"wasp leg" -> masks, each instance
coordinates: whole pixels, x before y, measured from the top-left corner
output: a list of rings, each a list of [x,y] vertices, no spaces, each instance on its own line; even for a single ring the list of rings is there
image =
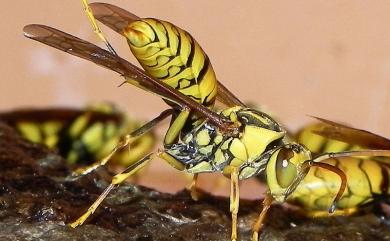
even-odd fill
[[[390,217],[388,213],[384,208],[383,204],[385,204],[387,210],[387,206],[390,205],[389,198],[390,197],[385,197],[387,194],[386,195],[382,194],[374,194],[373,196],[374,200],[376,200],[373,204],[369,205],[370,210],[372,210],[372,213],[379,219],[381,223],[385,224],[386,226],[390,226]]]
[[[238,174],[238,168],[236,167],[232,167],[231,170],[231,176],[230,174],[231,181],[230,202],[230,210],[232,217],[232,224],[231,239],[232,241],[236,241],[237,239],[237,216],[239,208],[239,195]]]
[[[302,214],[308,217],[317,218],[333,216],[349,216],[359,211],[361,211],[356,207],[351,207],[353,208],[348,208],[341,210],[336,210],[330,214],[328,210],[326,211],[312,211],[302,210]]]
[[[169,116],[172,115],[173,111],[172,109],[168,109],[168,110],[163,111],[160,115],[155,118],[129,134],[125,136],[123,140],[119,142],[115,148],[104,158],[84,168],[81,168],[75,171],[76,176],[77,175],[85,175],[93,171],[102,166],[106,165],[111,158],[117,151],[121,150],[127,146],[131,146],[130,145],[134,140],[150,130],[154,127],[160,122]]]
[[[113,47],[112,46],[105,37],[103,33],[98,25],[96,20],[91,9],[87,0],[81,0],[85,12],[91,24],[96,35],[101,39],[108,49],[112,54],[117,55],[117,54]]]
[[[146,156],[137,162],[131,165],[127,168],[113,177],[111,183],[103,192],[93,204],[89,207],[87,211],[74,222],[69,225],[73,228],[83,224],[89,216],[95,212],[98,207],[107,196],[111,190],[118,186],[119,185],[136,172],[144,167],[149,161],[155,157],[160,155],[160,151],[156,153],[151,153]]]
[[[189,109],[184,108],[179,114],[173,121],[166,134],[164,140],[164,145],[169,145],[175,142],[180,133],[188,119],[190,113],[190,109]],[[196,186],[198,175],[199,174],[194,174],[192,178],[192,180],[188,188],[190,191],[192,199],[196,201],[199,200],[200,195],[198,191]],[[162,158],[167,161],[169,164],[173,165],[176,169],[183,170],[184,168],[183,164],[179,163],[172,157],[168,155]]]
[[[164,138],[164,145],[168,145],[172,144],[177,141],[178,136],[179,136],[181,131],[186,123],[190,113],[190,109],[186,108],[185,107],[173,121],[170,126]]]
[[[270,195],[268,192],[263,201],[263,205],[262,210],[257,219],[253,227],[252,228],[253,233],[252,236],[252,241],[258,241],[259,233],[263,227],[265,218],[268,211],[273,201],[273,198],[271,194]]]
[[[200,196],[200,194],[198,190],[197,189],[197,183],[198,177],[198,173],[195,173],[192,178],[192,180],[188,188],[190,191],[191,197],[194,201],[198,201]]]

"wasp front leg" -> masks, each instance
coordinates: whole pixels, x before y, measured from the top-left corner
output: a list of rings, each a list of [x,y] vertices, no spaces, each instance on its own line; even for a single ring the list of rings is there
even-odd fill
[[[257,219],[256,220],[256,221],[252,228],[252,241],[258,241],[259,233],[263,227],[264,225],[265,218],[271,205],[273,201],[273,198],[271,194],[267,193],[263,201],[262,210]]]
[[[190,113],[190,109],[185,109],[180,112],[180,113],[174,120],[167,132],[164,139],[164,146],[168,146],[174,143],[177,139],[180,133],[187,121]],[[192,180],[188,188],[190,191],[192,199],[196,201],[198,200],[200,195],[196,187],[198,176],[198,174],[194,174],[192,178]],[[178,163],[177,160],[171,157],[167,156],[165,160],[172,165],[177,169],[181,170],[185,169],[182,163]]]
[[[230,210],[232,218],[232,224],[231,239],[232,241],[236,241],[237,239],[237,216],[239,208],[239,185],[238,180],[239,182],[238,175],[238,168],[236,167],[231,167],[231,172],[230,177],[231,181],[230,202]]]

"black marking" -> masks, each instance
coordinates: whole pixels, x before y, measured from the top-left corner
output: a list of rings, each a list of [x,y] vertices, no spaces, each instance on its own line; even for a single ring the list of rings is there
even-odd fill
[[[165,48],[170,48],[170,43],[169,32],[164,24],[164,23],[157,19],[155,19],[157,23],[156,25],[159,24],[161,24],[163,27],[165,31],[165,35],[167,40],[167,47]],[[168,25],[171,25],[169,22]]]
[[[206,79],[204,79],[204,77],[209,68],[210,62],[208,57],[204,53],[204,52],[202,53],[203,57],[203,65],[198,75],[197,80],[198,80],[197,83],[200,84],[203,80],[206,81],[208,80]]]
[[[153,39],[152,43],[160,42],[157,32],[156,32],[154,27],[146,21],[142,20],[138,20],[143,22],[145,23],[150,27],[154,34],[155,38],[156,39]],[[147,18],[153,20],[157,22],[159,20],[152,18]],[[149,43],[144,46],[151,44]]]
[[[191,47],[189,57],[188,55],[186,66],[192,66],[193,59],[195,54],[195,43],[196,45],[195,41],[191,35],[184,31],[185,36],[188,42],[189,40],[190,44]]]
[[[250,125],[274,131],[280,132],[283,130],[282,129],[279,124],[268,115],[262,112],[257,111],[253,109],[244,108],[237,112],[237,116],[240,122],[246,125]],[[253,115],[257,115],[267,120],[268,123],[263,123]]]
[[[178,80],[177,88],[174,89],[178,89],[187,88],[191,86],[191,81],[189,79],[183,78]],[[189,82],[188,86],[182,87],[181,86],[181,85],[183,81],[188,81]]]
[[[324,153],[329,141],[330,140],[323,139],[320,141],[320,145],[316,151],[316,153]],[[313,132],[310,133],[314,134]]]
[[[348,144],[344,149],[343,151],[351,151],[354,147],[355,146],[349,143]]]
[[[215,96],[211,99],[209,99],[210,96],[217,87],[217,83],[216,83],[211,91],[209,91],[209,92],[205,98],[204,97],[205,102],[203,104],[206,106],[212,106],[214,104],[216,96]],[[209,79],[208,81],[210,81]]]
[[[380,186],[380,187],[382,194],[386,194],[388,193],[389,185],[389,174],[387,168],[381,164],[379,164],[380,168],[381,168],[382,180]]]
[[[278,139],[277,139],[269,143],[266,147],[263,153],[262,154],[274,149],[283,145],[283,137]]]

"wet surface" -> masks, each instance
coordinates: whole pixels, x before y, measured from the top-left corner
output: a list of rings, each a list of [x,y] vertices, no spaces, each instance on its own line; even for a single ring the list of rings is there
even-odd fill
[[[73,229],[65,225],[82,214],[97,197],[107,185],[111,175],[103,167],[97,172],[78,178],[71,178],[71,172],[58,155],[40,146],[24,141],[10,127],[0,124],[0,240],[120,240],[134,241],[171,240],[229,240],[230,230],[229,199],[204,194],[200,201],[193,201],[186,190],[173,195],[163,193],[147,188],[126,184],[115,190],[91,218],[81,227]],[[297,212],[276,205],[271,208],[264,231],[261,236],[262,240],[380,240],[390,240],[390,227],[372,214],[350,217],[338,217],[315,219],[305,218]],[[261,209],[260,201],[252,201],[242,200],[240,204],[239,221],[239,240],[250,240],[251,226]]]

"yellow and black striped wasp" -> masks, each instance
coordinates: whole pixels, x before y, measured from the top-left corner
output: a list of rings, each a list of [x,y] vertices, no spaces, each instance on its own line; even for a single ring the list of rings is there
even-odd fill
[[[110,191],[155,157],[160,157],[179,170],[194,174],[194,181],[198,173],[211,172],[220,172],[231,179],[230,209],[232,216],[232,225],[231,240],[237,240],[237,216],[239,205],[239,180],[246,179],[266,172],[270,189],[264,201],[264,207],[253,228],[253,240],[258,240],[258,233],[261,228],[268,209],[273,200],[282,202],[291,194],[312,166],[329,170],[339,176],[341,183],[339,189],[330,206],[332,211],[343,193],[346,185],[346,175],[339,169],[322,161],[330,158],[361,155],[390,155],[390,151],[373,150],[350,152],[328,153],[313,159],[310,152],[304,146],[289,140],[286,136],[286,131],[273,119],[265,113],[247,107],[217,80],[209,59],[200,46],[189,33],[168,22],[152,18],[141,18],[118,7],[105,3],[94,3],[86,5],[86,12],[95,26],[95,30],[100,36],[101,33],[95,22],[95,18],[122,35],[126,38],[131,50],[140,63],[144,71],[118,56],[106,40],[109,51],[104,50],[95,45],[51,27],[33,24],[24,27],[25,36],[66,52],[85,59],[112,70],[125,77],[125,83],[132,84],[160,96],[171,107],[138,129],[125,136],[122,142],[105,158],[84,170],[81,174],[86,174],[107,163],[115,152],[131,144],[133,139],[146,133],[163,120],[171,116],[171,124],[166,133],[162,149],[147,155],[123,171],[114,176],[111,183],[86,213],[73,223],[72,228],[80,225],[93,213]],[[216,100],[220,101],[228,107],[220,112],[212,111]],[[191,189],[195,197],[195,181]]]
[[[390,186],[390,157],[353,157],[349,156],[329,159],[322,161],[343,170],[347,178],[346,189],[340,199],[336,204],[337,211],[333,215],[346,215],[354,213],[366,207],[374,206],[380,202],[389,202]],[[322,119],[319,121],[306,126],[299,131],[295,137],[296,141],[304,145],[315,155],[319,155],[323,153],[349,151],[367,149],[390,149],[390,140],[366,131],[352,128],[348,126]],[[339,178],[332,173],[313,167],[286,201],[301,207],[307,215],[315,217],[329,215],[326,210],[332,202],[332,197],[337,191],[340,184]]]
[[[113,105],[109,103],[101,103],[81,108],[66,108],[62,107],[48,108],[28,108],[5,112],[0,112],[0,121],[4,122],[13,127],[26,139],[34,143],[40,143],[51,149],[55,150],[66,159],[69,164],[84,165],[89,165],[103,158],[110,153],[117,144],[122,136],[131,131],[136,129],[140,126],[139,122],[128,117],[121,111]],[[113,157],[111,162],[116,165],[123,166],[128,166],[141,158],[152,150],[155,142],[155,137],[153,133],[149,132],[136,141],[132,143],[132,151],[128,152],[124,150],[117,153]]]

